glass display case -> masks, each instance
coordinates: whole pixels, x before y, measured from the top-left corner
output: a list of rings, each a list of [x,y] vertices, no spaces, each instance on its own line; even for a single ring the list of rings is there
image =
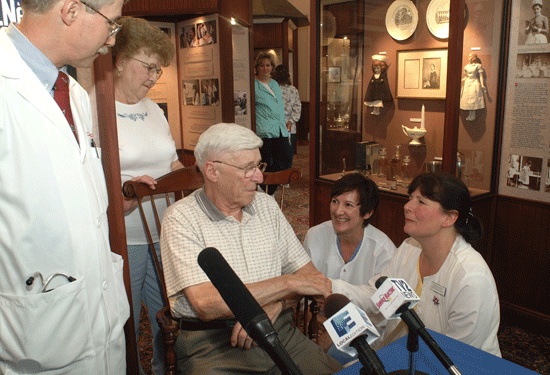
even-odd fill
[[[345,172],[359,171],[371,175],[381,189],[404,196],[410,179],[425,171],[443,171],[458,175],[476,196],[495,192],[493,169],[495,157],[494,143],[499,115],[499,81],[501,77],[501,29],[503,22],[503,1],[425,0],[397,0],[393,1],[367,0],[320,0],[317,5],[318,29],[318,88],[317,100],[318,110],[316,179],[323,181],[335,181]],[[460,12],[463,19],[457,19]]]

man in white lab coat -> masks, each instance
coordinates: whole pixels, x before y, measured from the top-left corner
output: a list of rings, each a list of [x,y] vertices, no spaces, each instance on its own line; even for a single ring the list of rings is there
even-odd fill
[[[60,71],[67,65],[78,67],[90,67],[97,56],[115,43],[116,21],[121,15],[122,0],[22,0],[23,18],[19,24],[0,29],[0,374],[38,373],[57,374],[124,374],[126,370],[123,326],[130,314],[122,276],[123,259],[110,251],[107,218],[107,195],[99,151],[95,147],[96,134],[92,134],[91,109],[88,95],[76,81],[69,79],[70,104],[75,130],[74,135],[63,112],[54,100],[53,87]]]

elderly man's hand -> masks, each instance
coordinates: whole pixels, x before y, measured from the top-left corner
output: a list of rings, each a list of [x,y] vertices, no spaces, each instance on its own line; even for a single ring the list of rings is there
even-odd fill
[[[232,346],[237,346],[240,348],[247,350],[253,346],[257,346],[257,345],[250,336],[249,337],[245,330],[239,322],[237,322],[233,329],[230,341]]]
[[[247,350],[252,347],[256,347],[257,343],[248,335],[240,323],[237,322],[232,332],[231,341],[231,345]],[[263,306],[263,309],[273,324],[279,316],[282,311],[282,304],[278,301],[276,301]]]
[[[326,297],[332,293],[332,281],[316,270],[311,272],[298,272],[290,276],[289,281],[291,284],[291,289],[301,295],[321,296]]]

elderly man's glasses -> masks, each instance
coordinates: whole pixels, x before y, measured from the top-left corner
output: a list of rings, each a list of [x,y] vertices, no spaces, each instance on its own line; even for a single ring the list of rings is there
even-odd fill
[[[241,167],[227,163],[220,161],[216,161],[215,159],[214,163],[218,163],[230,166],[244,171],[244,177],[246,178],[250,178],[255,173],[256,169],[258,169],[263,173],[267,167],[267,163],[263,162],[258,163],[260,164],[254,165],[249,165],[245,167]]]
[[[85,2],[81,0],[81,3],[85,5],[87,7],[100,15],[104,18],[106,19],[109,24],[109,29],[110,29],[109,33],[109,37],[110,37],[118,33],[122,27],[122,25],[120,25],[104,15],[102,13],[95,9]]]
[[[156,74],[158,80],[162,75],[163,73],[162,69],[158,68],[157,67],[155,64],[149,64],[141,60],[131,57],[132,59],[137,61],[143,64],[143,65],[147,70],[148,74],[151,75]]]

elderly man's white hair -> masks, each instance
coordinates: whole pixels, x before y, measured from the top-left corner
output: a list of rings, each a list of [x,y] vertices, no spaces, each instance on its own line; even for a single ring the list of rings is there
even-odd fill
[[[210,127],[201,135],[195,148],[194,153],[198,167],[202,170],[206,162],[223,153],[231,153],[246,150],[251,150],[263,146],[263,141],[253,131],[243,126],[232,123],[219,123]]]

